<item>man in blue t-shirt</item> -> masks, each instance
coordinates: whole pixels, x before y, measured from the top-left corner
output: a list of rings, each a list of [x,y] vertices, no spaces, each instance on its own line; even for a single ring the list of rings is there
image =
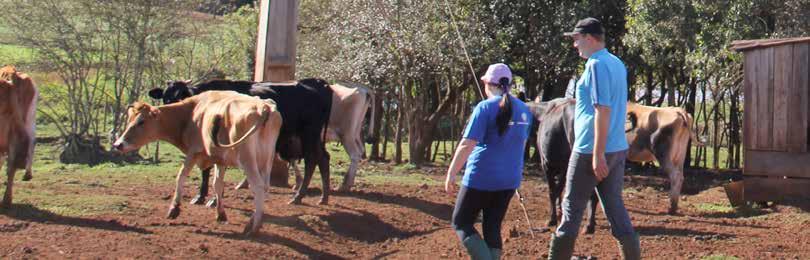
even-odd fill
[[[634,230],[622,199],[624,167],[628,146],[624,131],[627,100],[627,72],[622,60],[605,50],[604,30],[600,22],[594,18],[585,18],[577,23],[573,32],[564,34],[573,38],[573,46],[577,48],[581,57],[587,59],[584,70],[576,85],[576,103],[574,127],[575,138],[566,178],[566,188],[562,205],[563,218],[560,225],[552,235],[548,259],[571,259],[582,218],[589,199],[595,187],[602,204],[603,209],[611,226],[611,233],[619,242],[623,259],[640,259],[640,247],[638,237]]]

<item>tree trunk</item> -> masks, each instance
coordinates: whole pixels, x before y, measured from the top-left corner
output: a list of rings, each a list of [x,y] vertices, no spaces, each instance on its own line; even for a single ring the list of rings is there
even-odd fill
[[[389,136],[389,127],[391,119],[390,113],[391,107],[392,107],[390,103],[389,104],[383,111],[381,111],[384,115],[385,124],[382,126],[383,136],[382,150],[380,160],[382,161],[386,160],[387,154],[387,148],[389,140],[390,140]]]
[[[687,113],[694,116],[697,88],[697,82],[693,77],[689,82],[688,86],[689,92],[688,101],[686,104],[685,109]],[[692,148],[691,138],[687,144],[687,148],[685,157],[684,162],[684,166],[688,167],[691,165],[692,155],[691,146]],[[697,129],[693,126],[688,126],[694,129]],[[693,124],[697,124],[696,123],[693,119]]]
[[[382,126],[382,122],[383,113],[381,113],[383,109],[382,107],[383,95],[382,91],[376,90],[374,94],[377,98],[374,99],[375,103],[371,104],[376,112],[373,117],[369,116],[371,118],[368,120],[373,120],[374,129],[368,129],[370,130],[373,141],[371,149],[371,153],[369,157],[370,160],[380,160],[379,151],[380,138],[380,133]]]
[[[400,101],[397,107],[397,114],[396,125],[394,129],[395,133],[395,151],[394,160],[395,164],[402,164],[402,126],[404,118],[403,114],[405,109],[402,106],[403,101],[402,87],[400,87]]]

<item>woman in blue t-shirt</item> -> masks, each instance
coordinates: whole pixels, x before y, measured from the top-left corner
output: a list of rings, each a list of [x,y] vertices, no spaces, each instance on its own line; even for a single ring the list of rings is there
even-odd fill
[[[502,221],[507,211],[510,200],[520,184],[522,177],[524,150],[532,117],[526,105],[515,97],[509,94],[513,74],[507,65],[500,63],[489,66],[487,72],[482,78],[488,98],[478,103],[473,112],[448,170],[444,189],[450,194],[456,193],[456,175],[466,162],[466,168],[453,213],[452,225],[472,259],[499,259],[502,251],[501,228]],[[483,210],[483,240],[474,227],[475,219]]]

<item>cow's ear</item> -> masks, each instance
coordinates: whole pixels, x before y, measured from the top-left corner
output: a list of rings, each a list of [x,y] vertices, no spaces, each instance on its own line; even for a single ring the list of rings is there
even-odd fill
[[[154,99],[162,99],[164,94],[164,90],[161,88],[152,88],[148,93],[149,96]]]

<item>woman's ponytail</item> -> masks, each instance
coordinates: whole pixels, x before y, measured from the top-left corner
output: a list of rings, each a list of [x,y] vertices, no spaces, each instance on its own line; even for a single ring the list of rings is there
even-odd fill
[[[513,111],[512,110],[511,98],[509,96],[509,91],[510,82],[509,78],[504,77],[499,79],[499,87],[503,92],[501,100],[499,104],[499,111],[496,117],[496,125],[498,129],[498,133],[502,136],[507,130],[509,125],[509,121],[511,120]]]

